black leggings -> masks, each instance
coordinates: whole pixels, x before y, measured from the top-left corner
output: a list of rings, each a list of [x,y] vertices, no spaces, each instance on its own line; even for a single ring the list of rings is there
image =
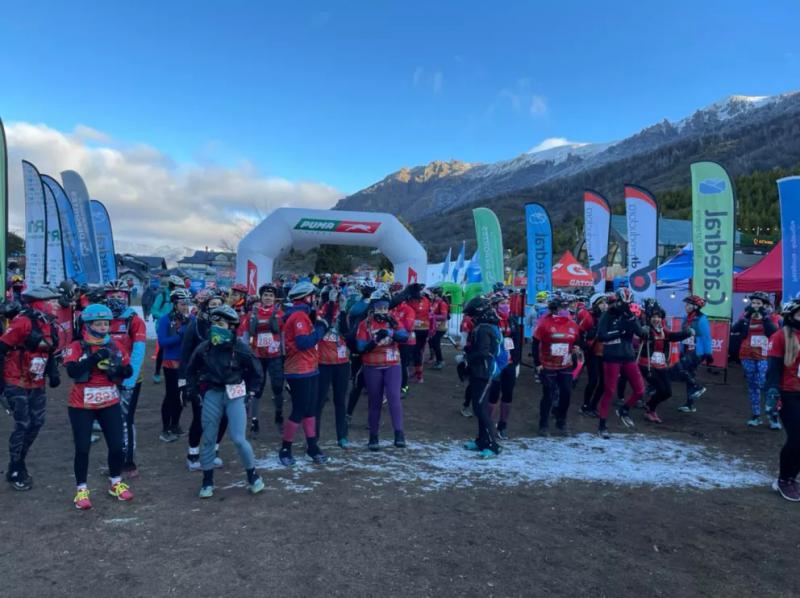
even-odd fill
[[[159,346],[156,356],[155,371],[155,375],[160,375],[162,367],[163,359],[163,349]]]
[[[401,387],[408,387],[408,374],[409,376],[408,368],[412,365],[414,357],[414,346],[404,344],[399,346],[401,362]]]
[[[795,479],[800,472],[800,393],[793,393],[781,392],[781,398],[782,408],[779,412],[786,435],[786,441],[780,452],[780,472],[779,477],[783,480]]]
[[[202,436],[202,402],[198,399],[191,401],[192,419],[188,434],[189,448],[199,448]],[[217,438],[217,445],[221,442],[228,425],[227,413],[223,412],[218,431]]]
[[[543,369],[540,375],[542,383],[542,397],[540,401],[539,428],[547,428],[555,397],[558,396],[558,404],[554,411],[558,428],[563,426],[566,419],[572,388],[572,373],[570,369],[553,370]]]
[[[302,378],[292,378],[288,379],[292,403],[292,408],[289,420],[298,424],[305,418],[315,417],[318,394],[319,374]]]
[[[179,422],[182,410],[182,389],[178,387],[179,373],[179,369],[164,367],[165,389],[165,395],[161,407],[162,423],[163,431],[170,431],[175,429],[179,426]]]
[[[512,403],[514,390],[516,382],[516,367],[513,363],[506,366],[501,373],[499,379],[493,380],[490,390],[489,403],[496,404],[500,401],[502,395],[502,402],[508,404]]]
[[[350,367],[348,363],[340,364],[320,364],[319,371],[318,398],[316,408],[316,430],[317,438],[320,438],[321,417],[324,406],[328,399],[328,389],[332,387],[337,440],[347,439],[348,431],[345,408]]]
[[[645,367],[639,366],[643,379],[645,379],[654,392],[652,396],[647,402],[647,408],[652,411],[661,403],[672,397],[672,394],[671,381],[670,381],[667,369],[660,369],[652,368],[649,370]]]
[[[428,330],[415,330],[416,344],[414,345],[413,358],[413,362],[414,366],[422,366],[423,362],[424,352],[429,332]]]
[[[68,413],[73,433],[75,447],[74,470],[77,485],[87,483],[88,474],[89,456],[93,423],[95,419],[99,422],[108,448],[108,457],[109,477],[120,477],[124,459],[123,440],[123,424],[121,406],[117,403],[108,407],[97,409],[68,408]]]
[[[429,343],[434,354],[436,362],[441,363],[443,360],[441,345],[441,341],[445,334],[445,331],[436,331],[430,338]]]
[[[591,353],[587,353],[585,357],[585,368],[587,372],[588,380],[584,392],[584,399],[583,406],[587,409],[596,410],[599,402],[604,390],[604,370],[601,356],[595,355]]]
[[[468,386],[473,412],[477,419],[478,427],[478,435],[476,441],[479,451],[496,445],[496,439],[494,426],[491,419],[488,402],[489,392],[491,381],[483,379],[475,378],[470,377]]]
[[[347,415],[352,416],[359,400],[361,394],[365,387],[362,366],[362,360],[360,356],[353,356],[351,359],[350,368],[351,390],[349,396],[347,407]],[[402,355],[402,345],[401,347],[401,357]]]
[[[123,429],[124,461],[125,465],[132,467],[135,465],[136,431],[134,419],[142,384],[139,382],[131,390],[121,389],[121,398],[120,407],[123,420]],[[130,397],[126,396],[130,391]]]

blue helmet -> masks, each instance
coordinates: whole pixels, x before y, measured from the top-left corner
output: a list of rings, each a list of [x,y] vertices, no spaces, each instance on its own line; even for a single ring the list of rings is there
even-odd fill
[[[91,304],[85,308],[81,314],[81,319],[85,322],[91,322],[104,320],[109,321],[113,320],[114,317],[111,310],[107,306],[100,304]]]

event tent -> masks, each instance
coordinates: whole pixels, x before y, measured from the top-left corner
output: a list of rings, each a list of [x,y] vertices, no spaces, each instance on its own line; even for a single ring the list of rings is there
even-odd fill
[[[585,287],[592,287],[594,283],[591,272],[582,266],[576,259],[570,251],[566,251],[552,269],[552,283],[554,288]]]
[[[734,291],[738,293],[758,291],[773,293],[780,292],[782,285],[782,242],[778,242],[774,248],[762,259],[754,265],[739,273],[734,275]]]

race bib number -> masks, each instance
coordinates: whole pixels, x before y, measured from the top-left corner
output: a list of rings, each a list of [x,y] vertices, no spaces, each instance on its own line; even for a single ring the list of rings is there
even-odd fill
[[[509,337],[505,337],[504,340],[504,348],[506,351],[510,351],[514,350],[515,347],[513,339]]]
[[[327,342],[336,343],[337,343],[338,339],[338,335],[334,332],[330,331],[324,335],[323,340]]]
[[[274,344],[273,334],[269,332],[264,333],[258,333],[257,338],[256,346],[259,348],[266,348]]]
[[[569,351],[569,344],[565,343],[556,343],[551,346],[551,353],[553,356],[562,357],[568,355]]]
[[[762,355],[767,355],[768,351],[768,337],[761,335],[752,336],[750,341],[751,347],[756,348],[761,350]]]
[[[337,346],[337,358],[341,359],[345,359],[348,357],[347,352],[347,347],[345,346]]]
[[[182,388],[186,386],[186,379],[179,379],[178,382],[178,387],[181,388]]]
[[[233,400],[245,397],[246,393],[246,386],[244,381],[238,384],[230,384],[226,385],[226,394],[229,399]]]
[[[47,360],[41,357],[36,357],[31,359],[29,371],[37,378],[41,378],[44,376]]]
[[[105,404],[119,399],[119,394],[116,386],[108,386],[104,387],[84,388],[84,405],[89,406],[96,406]]]
[[[690,336],[682,341],[683,344],[689,349],[694,349],[695,345],[695,340],[693,336]]]
[[[664,352],[654,352],[651,356],[651,364],[658,366],[662,366],[666,364],[666,358]]]
[[[388,361],[396,361],[398,358],[398,352],[394,349],[388,349],[386,353],[387,362]]]

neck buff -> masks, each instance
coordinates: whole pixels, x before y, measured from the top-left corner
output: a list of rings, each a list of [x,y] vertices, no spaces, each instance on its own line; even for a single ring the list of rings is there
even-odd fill
[[[109,334],[99,335],[88,323],[84,328],[84,339],[88,344],[93,345],[103,345],[107,344],[110,340]]]
[[[209,337],[211,344],[216,346],[226,344],[232,343],[234,339],[234,334],[232,330],[212,325],[210,331],[210,335]]]

